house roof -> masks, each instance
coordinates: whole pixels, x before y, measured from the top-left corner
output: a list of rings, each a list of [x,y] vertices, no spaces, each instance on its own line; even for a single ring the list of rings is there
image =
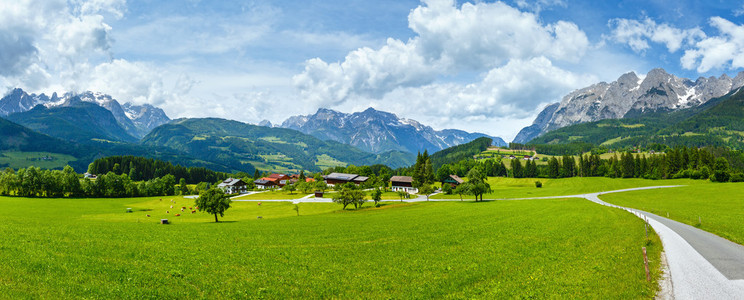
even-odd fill
[[[326,180],[330,179],[333,180],[350,181],[359,176],[360,175],[355,174],[339,173],[331,173],[331,174],[323,176]]]
[[[362,176],[358,176],[354,178],[353,181],[358,182],[364,182],[368,180],[370,178],[368,177]]]
[[[273,181],[262,178],[263,179],[258,179],[253,182],[257,185],[266,185],[270,183],[274,183]]]
[[[411,183],[413,182],[413,178],[410,176],[394,176],[389,180],[392,182],[400,182]]]
[[[279,174],[276,173],[269,175],[268,178],[278,179],[288,177],[288,176],[284,174]]]
[[[450,175],[449,177],[456,181],[459,185],[460,184],[464,183],[464,179],[463,181],[459,176],[455,175]]]
[[[239,185],[245,185],[245,181],[244,183],[241,179],[232,178],[228,178],[219,184],[218,187],[232,186]]]

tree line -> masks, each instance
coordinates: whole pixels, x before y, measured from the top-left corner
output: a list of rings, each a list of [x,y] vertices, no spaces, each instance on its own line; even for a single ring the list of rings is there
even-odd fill
[[[547,159],[547,164],[539,166],[535,160],[510,159],[508,169],[501,158],[481,160],[466,160],[453,164],[446,164],[437,170],[437,180],[442,181],[451,174],[463,176],[472,169],[477,169],[488,176],[498,176],[518,178],[549,178],[590,177],[665,179],[679,178],[708,179],[719,182],[734,181],[744,181],[744,160],[741,152],[722,148],[691,148],[683,147],[667,148],[666,152],[648,155],[630,152],[617,153],[608,159],[602,159],[598,153],[591,153],[575,156],[565,155]]]
[[[67,166],[62,170],[45,170],[33,167],[23,168],[16,171],[8,167],[0,173],[0,194],[28,197],[90,197],[94,198],[117,197],[162,196],[174,195],[178,191],[181,191],[184,184],[177,190],[175,177],[168,173],[162,177],[138,182],[134,181],[126,174],[117,175],[112,172],[98,176],[94,181],[87,178],[81,180],[79,174],[75,173],[72,167]]]
[[[133,156],[111,156],[97,159],[90,164],[88,168],[88,173],[98,175],[112,172],[117,175],[127,174],[129,178],[134,181],[145,181],[163,177],[169,174],[179,179],[184,178],[188,184],[196,184],[200,182],[216,182],[221,181],[231,176],[231,174],[222,172],[218,172],[202,167],[185,167],[178,165],[174,165],[169,162],[148,158]]]

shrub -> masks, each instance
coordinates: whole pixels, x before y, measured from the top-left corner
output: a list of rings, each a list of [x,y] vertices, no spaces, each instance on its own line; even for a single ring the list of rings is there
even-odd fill
[[[453,194],[452,193],[452,188],[450,184],[445,183],[442,187],[442,192],[447,195]]]
[[[730,182],[744,182],[744,174],[742,173],[736,173],[732,175],[730,179]]]
[[[540,181],[535,181],[535,184],[536,188],[541,188],[542,186],[542,182]]]

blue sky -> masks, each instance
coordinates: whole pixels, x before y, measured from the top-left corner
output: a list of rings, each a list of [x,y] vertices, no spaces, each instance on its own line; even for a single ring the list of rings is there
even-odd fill
[[[420,121],[437,129],[452,128],[484,132],[510,139],[546,105],[558,101],[568,92],[601,81],[612,81],[631,70],[641,75],[658,66],[680,77],[736,75],[744,66],[744,1],[602,1],[540,0],[472,1],[430,0],[421,1],[355,0],[329,1],[280,1],[30,0],[18,1],[0,0],[0,50],[0,86],[6,89],[20,87],[33,92],[97,91],[110,94],[122,102],[149,103],[162,107],[170,117],[220,117],[254,123],[267,119],[277,124],[292,115],[314,113],[320,106],[350,113],[372,107]]]

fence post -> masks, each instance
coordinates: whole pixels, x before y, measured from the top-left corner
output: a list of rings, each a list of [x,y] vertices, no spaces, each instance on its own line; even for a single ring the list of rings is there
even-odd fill
[[[650,282],[651,280],[649,270],[648,260],[647,255],[646,247],[642,247],[643,254],[644,260],[645,270],[647,282]]]

